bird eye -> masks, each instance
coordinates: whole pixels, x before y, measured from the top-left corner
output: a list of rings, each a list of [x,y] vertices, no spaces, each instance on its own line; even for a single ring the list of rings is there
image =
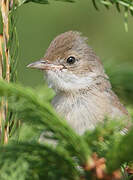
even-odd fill
[[[67,63],[71,64],[74,64],[76,60],[75,57],[71,56],[69,58],[68,56]]]

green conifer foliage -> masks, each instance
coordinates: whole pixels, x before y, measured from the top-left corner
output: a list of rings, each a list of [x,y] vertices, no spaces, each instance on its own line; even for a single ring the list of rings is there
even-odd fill
[[[0,3],[0,81],[0,180],[60,180],[102,179],[106,180],[115,179],[130,179],[130,176],[126,170],[131,168],[133,159],[133,127],[125,134],[121,133],[126,124],[124,124],[122,120],[113,120],[106,118],[104,122],[100,124],[93,130],[87,131],[81,136],[80,136],[68,125],[66,121],[58,116],[50,104],[50,102],[54,94],[46,85],[41,89],[39,91],[28,87],[24,87],[16,83],[16,79],[17,61],[19,46],[16,30],[16,9],[25,3],[33,2],[37,3],[46,4],[50,3],[50,0],[1,0]],[[121,89],[121,94],[127,97],[130,93],[131,101],[133,100],[132,96],[133,88],[132,81],[133,73],[131,68],[123,66],[118,71],[110,70],[109,66],[105,63],[105,67],[109,74],[114,88],[117,92],[117,84]],[[127,13],[129,12],[133,15],[133,4],[132,0],[92,0],[94,6],[98,11],[100,4],[101,4],[108,8],[115,5],[118,11],[122,8],[124,8],[125,21],[125,27],[127,31]],[[44,141],[40,141],[40,136],[43,131]],[[72,2],[76,2],[76,0],[61,0],[59,1]]]

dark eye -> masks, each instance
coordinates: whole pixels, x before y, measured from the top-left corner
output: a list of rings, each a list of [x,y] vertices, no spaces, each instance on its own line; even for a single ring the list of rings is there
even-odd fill
[[[71,56],[67,59],[67,63],[72,64],[74,64],[76,60],[75,57]]]

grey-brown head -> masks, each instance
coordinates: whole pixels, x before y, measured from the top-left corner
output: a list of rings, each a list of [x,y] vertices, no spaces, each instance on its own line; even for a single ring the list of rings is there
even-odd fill
[[[101,62],[90,47],[88,46],[87,42],[87,38],[81,36],[81,33],[73,31],[68,31],[56,37],[51,43],[48,49],[47,50],[45,55],[41,60],[28,65],[28,67],[44,70],[46,73],[48,84],[56,90],[63,91],[67,91],[83,89],[89,86],[96,78],[100,76],[106,78],[107,77],[105,73]]]

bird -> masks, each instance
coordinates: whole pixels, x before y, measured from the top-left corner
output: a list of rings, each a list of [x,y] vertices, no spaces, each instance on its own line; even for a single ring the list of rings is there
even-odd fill
[[[109,78],[105,72],[103,65],[99,57],[95,53],[93,49],[88,45],[87,37],[84,37],[81,32],[73,31],[69,31],[61,34],[56,37],[50,44],[43,58],[38,61],[32,63],[28,65],[28,67],[37,69],[41,70],[45,72],[45,76],[49,87],[54,89],[56,94],[52,101],[52,104],[56,111],[61,117],[65,118],[69,125],[81,136],[86,130],[91,130],[95,128],[98,123],[102,123],[106,117],[113,119],[118,119],[122,118],[125,119],[129,119],[129,115],[128,112],[117,96],[113,91]]]

